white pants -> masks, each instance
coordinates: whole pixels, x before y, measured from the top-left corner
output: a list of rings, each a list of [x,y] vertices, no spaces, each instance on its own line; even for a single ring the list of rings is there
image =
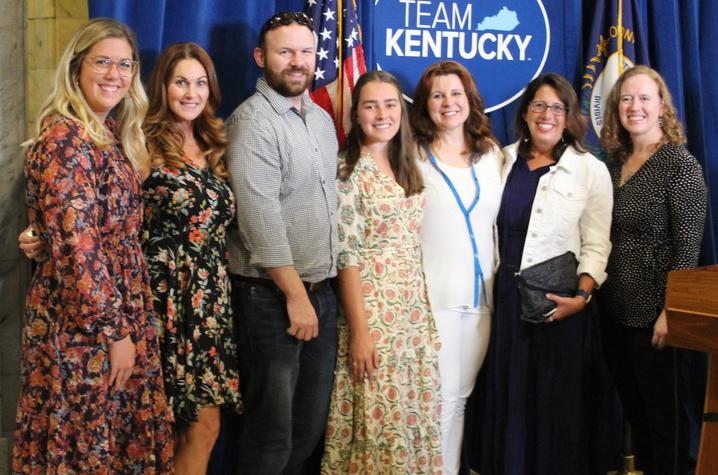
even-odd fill
[[[441,343],[439,355],[439,365],[442,403],[441,414],[443,468],[443,475],[455,475],[459,472],[466,401],[473,389],[477,375],[487,352],[490,330],[490,310],[486,307],[481,307],[476,314],[476,309],[467,310],[460,308],[434,309],[433,313]]]

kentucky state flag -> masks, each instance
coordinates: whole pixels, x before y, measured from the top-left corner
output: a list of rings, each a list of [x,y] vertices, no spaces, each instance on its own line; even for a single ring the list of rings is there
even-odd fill
[[[586,140],[594,156],[602,156],[599,137],[603,122],[603,116],[606,99],[619,76],[635,64],[649,64],[646,38],[640,20],[639,11],[636,0],[597,0],[586,59],[584,71],[581,81],[580,105],[582,114],[587,116],[589,125]]]

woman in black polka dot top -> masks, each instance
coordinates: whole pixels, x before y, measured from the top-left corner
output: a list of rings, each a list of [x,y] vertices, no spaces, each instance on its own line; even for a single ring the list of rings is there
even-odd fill
[[[701,166],[683,146],[685,138],[666,84],[657,72],[645,66],[637,66],[628,70],[619,78],[608,99],[604,125],[601,135],[602,143],[608,154],[609,166],[614,189],[614,204],[611,237],[613,247],[607,266],[608,277],[601,290],[600,297],[606,357],[623,404],[625,414],[633,429],[637,465],[648,474],[666,473],[683,475],[688,470],[688,437],[687,416],[680,403],[689,355],[683,350],[664,346],[666,334],[665,295],[668,271],[697,266],[706,213],[707,193]]]

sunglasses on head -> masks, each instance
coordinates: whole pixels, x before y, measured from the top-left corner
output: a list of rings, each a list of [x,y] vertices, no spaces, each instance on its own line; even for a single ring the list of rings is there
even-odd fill
[[[313,26],[313,20],[303,12],[281,12],[269,18],[263,25],[262,30],[266,31],[282,26],[286,26],[295,23],[309,27],[311,29]]]

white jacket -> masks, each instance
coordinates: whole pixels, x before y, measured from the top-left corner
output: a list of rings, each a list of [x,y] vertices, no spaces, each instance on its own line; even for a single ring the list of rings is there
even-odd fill
[[[606,279],[605,269],[611,248],[610,234],[613,200],[613,189],[609,173],[605,164],[588,153],[581,153],[572,147],[568,147],[558,162],[550,167],[550,171],[540,178],[533,204],[520,267],[525,268],[561,254],[569,250],[575,253],[579,261],[577,273],[590,275],[599,287]],[[506,160],[505,173],[510,170],[517,158],[518,142],[503,149]]]

